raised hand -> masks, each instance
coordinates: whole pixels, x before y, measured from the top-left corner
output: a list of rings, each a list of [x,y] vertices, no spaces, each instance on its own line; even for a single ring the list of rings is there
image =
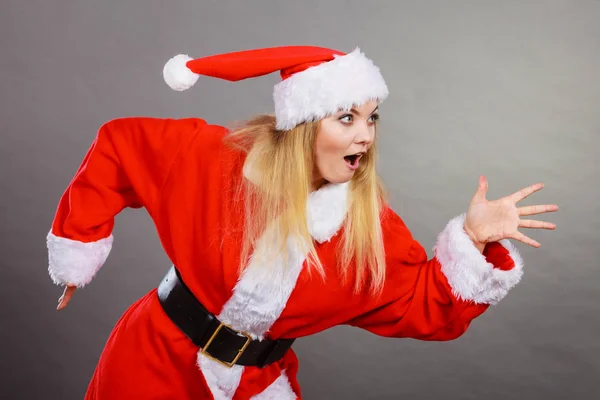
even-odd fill
[[[550,205],[537,205],[517,207],[517,203],[535,192],[540,190],[544,187],[543,183],[537,183],[522,189],[512,194],[497,200],[490,201],[486,199],[488,184],[485,176],[480,176],[478,189],[472,199],[467,212],[464,225],[465,232],[469,235],[475,245],[482,251],[486,243],[507,239],[515,239],[538,249],[542,245],[520,232],[518,228],[545,229],[553,230],[557,226],[552,223],[528,219],[522,219],[520,217],[558,211],[558,206],[554,204]]]

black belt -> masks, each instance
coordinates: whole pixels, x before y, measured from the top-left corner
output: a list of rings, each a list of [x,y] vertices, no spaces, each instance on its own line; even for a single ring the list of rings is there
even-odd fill
[[[222,323],[200,303],[182,281],[176,268],[171,267],[158,287],[158,298],[164,310],[168,316],[191,340],[194,344],[200,347],[205,355],[229,367],[235,364],[247,366],[257,366],[261,368],[281,359],[291,346],[295,339],[274,339],[253,340],[251,336],[243,332],[237,331]]]

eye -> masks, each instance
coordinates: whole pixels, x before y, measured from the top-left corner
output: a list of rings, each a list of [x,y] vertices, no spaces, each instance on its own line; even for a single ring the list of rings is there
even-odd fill
[[[348,124],[352,123],[353,118],[352,114],[345,114],[340,117],[337,119],[341,122],[345,124]]]
[[[379,114],[375,113],[377,114],[372,114],[369,119],[369,122],[374,123],[380,118]]]

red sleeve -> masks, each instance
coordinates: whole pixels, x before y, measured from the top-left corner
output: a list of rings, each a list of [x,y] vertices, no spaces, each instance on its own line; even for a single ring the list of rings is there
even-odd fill
[[[91,281],[106,259],[111,249],[113,238],[112,233],[115,216],[126,207],[138,208],[145,207],[152,216],[159,193],[169,174],[170,169],[180,152],[191,141],[198,130],[207,123],[200,119],[166,119],[138,117],[114,119],[106,123],[100,128],[75,175],[60,199],[47,240],[50,276],[56,284],[72,283],[82,287]]]
[[[463,229],[464,213],[451,220],[440,234],[434,249],[434,257],[429,260],[424,249],[413,237],[400,217],[387,207],[382,219],[387,268],[387,278],[382,295],[368,300],[364,312],[349,323],[382,336],[393,337],[408,337],[423,340],[452,340],[463,334],[473,320],[487,310],[490,305],[498,303],[521,278],[523,263],[516,249],[509,241],[489,243],[482,254],[475,247]]]

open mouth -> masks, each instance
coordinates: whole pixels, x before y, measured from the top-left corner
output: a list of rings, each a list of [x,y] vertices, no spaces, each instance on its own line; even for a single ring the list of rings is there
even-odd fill
[[[359,159],[363,156],[364,152],[360,152],[350,155],[344,156],[344,159],[348,165],[351,169],[355,169],[358,168],[359,164]]]

